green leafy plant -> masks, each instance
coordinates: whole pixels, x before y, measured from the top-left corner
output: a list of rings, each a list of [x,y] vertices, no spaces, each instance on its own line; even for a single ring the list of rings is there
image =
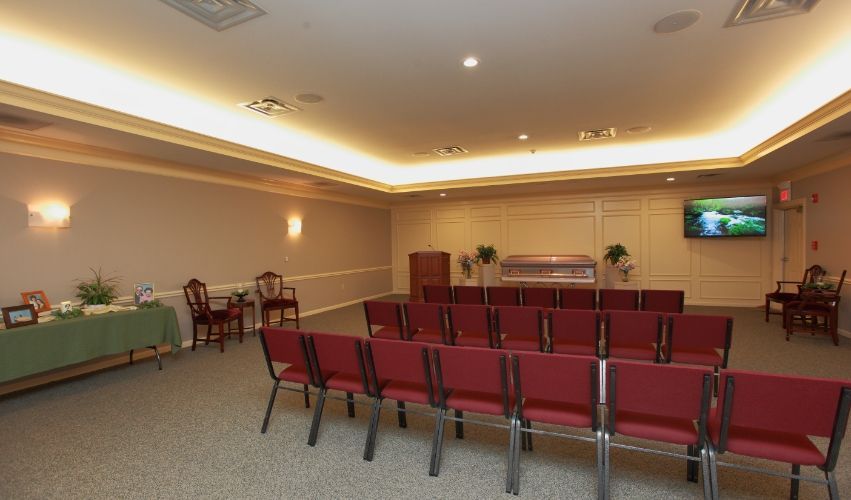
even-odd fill
[[[625,246],[619,243],[605,246],[605,253],[603,256],[603,261],[608,263],[612,265],[616,265],[621,258],[630,256]]]
[[[92,268],[90,268],[95,278],[86,280],[80,279],[78,280],[76,297],[81,300],[81,305],[96,305],[100,304],[109,305],[118,297],[118,287],[120,283],[120,278],[113,276],[105,276],[100,268],[96,271]]]
[[[498,261],[497,252],[495,248],[494,244],[485,245],[480,243],[476,248],[476,252],[475,261],[480,262],[487,264]]]
[[[138,310],[139,309],[148,309],[162,307],[163,303],[158,299],[154,299],[154,300],[143,302],[137,305]]]

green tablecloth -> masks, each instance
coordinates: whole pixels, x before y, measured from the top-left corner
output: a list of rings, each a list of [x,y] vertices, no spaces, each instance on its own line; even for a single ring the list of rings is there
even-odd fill
[[[171,353],[178,351],[182,343],[174,307],[160,307],[133,311],[112,312],[99,315],[87,316],[4,330],[0,330],[0,383],[9,380],[81,362],[106,355],[121,353],[154,345],[171,344]]]

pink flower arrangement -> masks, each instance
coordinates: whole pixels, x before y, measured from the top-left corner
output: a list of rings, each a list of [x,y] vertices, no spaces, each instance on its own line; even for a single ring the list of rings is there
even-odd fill
[[[461,264],[462,270],[464,273],[465,278],[469,279],[471,276],[471,270],[476,258],[476,254],[471,253],[464,250],[459,250],[457,259],[457,263]]]

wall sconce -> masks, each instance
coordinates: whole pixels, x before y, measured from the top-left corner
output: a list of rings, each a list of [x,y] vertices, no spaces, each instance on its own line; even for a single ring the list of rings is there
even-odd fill
[[[28,207],[28,227],[45,227],[66,228],[71,226],[70,215],[70,208],[65,205],[56,203]]]
[[[300,235],[302,231],[302,223],[301,219],[295,218],[288,220],[288,235],[294,235],[292,236]]]

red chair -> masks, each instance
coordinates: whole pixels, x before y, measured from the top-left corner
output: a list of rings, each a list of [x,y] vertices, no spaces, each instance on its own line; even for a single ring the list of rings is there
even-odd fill
[[[598,387],[598,359],[587,356],[573,356],[532,353],[512,353],[511,358],[515,400],[517,403],[512,432],[513,439],[511,447],[512,453],[509,464],[509,472],[506,482],[506,491],[519,495],[520,473],[520,440],[525,443],[524,434],[536,433],[563,437],[597,443],[598,489],[602,484],[603,456],[603,428],[597,421]],[[531,428],[531,422],[536,422],[594,431],[595,437],[553,432],[542,432]]]
[[[454,303],[461,304],[482,305],[486,304],[484,287],[478,286],[453,286]]]
[[[499,344],[493,329],[491,314],[491,307],[482,305],[469,305],[455,304],[447,306],[449,326],[449,333],[446,337],[450,345],[481,347],[496,348]]]
[[[372,339],[365,342],[368,373],[372,384],[372,393],[375,397],[364,452],[364,460],[373,461],[379,418],[383,400],[388,399],[396,400],[399,423],[400,427],[406,427],[406,412],[412,412],[405,407],[406,402],[434,407],[436,403],[427,344],[413,342],[402,342],[380,339]]]
[[[303,393],[306,408],[310,408],[308,385],[315,385],[310,362],[303,332],[281,328],[263,327],[260,331],[260,340],[270,377],[274,380],[274,383],[261,429],[261,433],[266,433],[271,413],[278,389],[283,389]],[[302,385],[303,389],[298,389],[280,385],[283,381]],[[273,363],[289,365],[277,372]]]
[[[534,288],[526,287],[521,289],[522,291],[522,302],[524,306],[539,307],[547,310],[551,310],[558,307],[558,288],[542,287],[536,287]]]
[[[299,328],[299,311],[298,302],[296,295],[295,288],[283,286],[283,276],[267,270],[263,275],[255,277],[261,312],[261,321],[263,326],[270,326],[270,311],[280,311],[279,326],[282,326],[284,321],[292,321],[296,323],[296,328]],[[286,317],[285,313],[287,309],[294,309],[294,317]]]
[[[535,307],[509,306],[494,307],[497,343],[499,348],[511,350],[532,351],[545,352],[545,346],[543,330],[543,309]]]
[[[601,321],[599,312],[591,310],[558,309],[553,311],[549,318],[550,352],[555,353],[593,356],[600,357],[600,327]]]
[[[596,289],[582,288],[561,288],[559,291],[559,309],[566,309],[591,310],[596,310],[597,300],[597,293]]]
[[[493,306],[521,306],[520,287],[501,286],[491,286],[486,288],[487,296],[487,304]]]
[[[203,340],[207,346],[211,340],[213,326],[217,326],[218,332],[215,339],[220,345],[220,352],[224,353],[224,335],[230,335],[230,331],[224,332],[225,325],[230,326],[233,321],[238,321],[238,340],[242,344],[244,331],[242,309],[235,307],[231,307],[231,297],[227,296],[215,297],[208,296],[206,284],[193,278],[183,288],[187,302],[191,312],[193,327],[192,351],[195,350],[198,339],[197,332],[199,326],[207,326],[207,333]],[[211,309],[209,300],[226,300],[227,304],[225,309]]]
[[[450,304],[454,303],[452,288],[450,285],[423,285],[423,296],[424,302],[429,303]]]
[[[641,310],[666,313],[683,313],[684,307],[684,291],[680,290],[641,290]]]
[[[601,311],[608,310],[616,310],[639,311],[639,290],[609,289],[599,289],[599,299],[598,303]]]
[[[440,304],[412,302],[408,302],[403,305],[405,313],[407,329],[407,336],[408,340],[419,342],[442,344],[446,344],[445,320],[444,306]]]
[[[732,337],[733,318],[726,316],[698,315],[694,314],[669,314],[667,321],[667,339],[662,348],[662,356],[669,364],[671,362],[714,367],[716,382],[721,368],[727,368]],[[715,389],[717,394],[718,387],[716,383]]]
[[[404,340],[404,328],[401,304],[397,302],[379,301],[363,301],[365,314],[369,337],[393,339],[398,340]],[[380,327],[376,331],[372,329],[376,326]]]
[[[718,465],[742,469],[744,467],[717,461],[717,454],[729,453],[792,464],[791,477],[790,498],[797,498],[799,479],[827,485],[830,499],[840,499],[835,474],[835,470],[851,407],[851,381],[768,374],[726,369],[721,375],[721,384],[718,406],[708,427],[711,443],[709,451],[713,494],[718,499]],[[800,475],[800,465],[819,467],[826,479]],[[809,435],[829,439],[829,444],[824,452],[811,441]],[[779,475],[776,471],[749,467],[748,471]]]
[[[507,356],[504,351],[475,348],[460,348],[448,346],[434,346],[432,350],[434,366],[438,384],[438,403],[429,474],[435,476],[439,475],[444,433],[444,424],[446,420],[456,421],[456,437],[463,438],[464,411],[489,415],[501,415],[511,421],[514,405],[514,395],[509,386]],[[488,423],[487,425],[502,427],[511,430],[511,424],[500,425]],[[454,410],[454,417],[450,417],[445,414],[450,409]],[[509,457],[511,454],[511,445],[513,441],[509,438]]]
[[[652,364],[623,361],[612,361],[607,364],[607,390],[608,420],[604,435],[603,481],[605,494],[600,498],[608,498],[610,468],[609,451],[611,447],[628,449],[689,460],[687,466],[687,479],[696,483],[698,462],[702,468],[704,498],[711,498],[710,465],[706,440],[712,389],[712,373],[708,369],[692,367]],[[681,455],[612,442],[616,434],[688,447],[685,455]]]
[[[335,390],[345,392],[349,418],[355,417],[354,402],[354,394],[361,394],[371,396],[366,374],[362,348],[362,340],[358,337],[325,333],[310,332],[306,338],[309,355],[313,363],[314,384],[319,390],[308,442],[309,446],[314,446],[317,439],[324,404],[329,390]]]
[[[639,311],[605,311],[605,340],[607,357],[621,358],[639,360],[646,360],[657,362],[661,359],[660,352],[662,342],[663,324],[663,315],[659,313]]]

